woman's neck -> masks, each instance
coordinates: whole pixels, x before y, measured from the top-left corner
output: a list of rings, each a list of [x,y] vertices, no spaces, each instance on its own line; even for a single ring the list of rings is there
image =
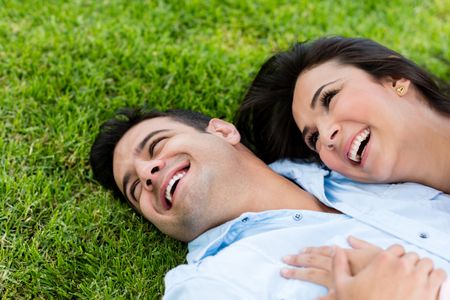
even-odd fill
[[[424,184],[431,186],[446,193],[450,194],[450,122],[450,118],[440,115],[435,121],[434,126],[429,127],[427,138],[428,140],[427,144],[432,151],[428,151],[429,155],[423,155],[423,163],[425,170],[423,177]]]
[[[409,162],[409,167],[406,174],[404,174],[408,181],[418,182],[432,187],[450,194],[450,117],[444,115],[433,110],[429,109],[421,115],[421,118],[417,120],[420,126],[414,126],[415,129],[420,128],[413,133],[415,137],[415,146],[411,145],[413,157],[405,157]],[[407,160],[402,162],[408,164]]]

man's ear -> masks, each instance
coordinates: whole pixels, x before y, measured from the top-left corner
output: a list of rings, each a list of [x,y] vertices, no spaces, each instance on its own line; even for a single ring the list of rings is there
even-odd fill
[[[240,135],[238,131],[234,125],[226,121],[220,119],[214,118],[210,120],[210,121],[207,128],[207,132],[214,134],[222,138],[223,138],[231,144],[234,145],[238,144],[240,141]]]

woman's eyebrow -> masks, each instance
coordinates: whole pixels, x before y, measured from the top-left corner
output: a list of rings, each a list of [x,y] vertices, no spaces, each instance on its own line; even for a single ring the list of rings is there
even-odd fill
[[[327,83],[323,85],[319,88],[318,88],[314,94],[310,105],[311,109],[314,109],[319,96],[321,92],[325,87],[338,81],[339,79],[332,81]]]
[[[307,126],[306,125],[302,131],[301,129],[301,133],[303,137],[306,137],[307,136],[309,131],[310,131],[310,128]]]

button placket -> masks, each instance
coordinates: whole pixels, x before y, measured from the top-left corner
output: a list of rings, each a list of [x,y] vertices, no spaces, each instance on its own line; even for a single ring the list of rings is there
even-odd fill
[[[425,239],[429,238],[429,234],[426,232],[420,232],[419,235],[420,238]]]
[[[303,218],[302,214],[298,213],[297,212],[294,216],[293,214],[293,220],[295,221],[299,221]]]

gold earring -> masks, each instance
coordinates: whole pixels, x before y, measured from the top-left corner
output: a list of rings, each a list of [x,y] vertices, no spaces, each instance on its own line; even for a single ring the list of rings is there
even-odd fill
[[[405,87],[401,86],[397,88],[396,87],[396,91],[399,96],[403,96],[405,92]]]

